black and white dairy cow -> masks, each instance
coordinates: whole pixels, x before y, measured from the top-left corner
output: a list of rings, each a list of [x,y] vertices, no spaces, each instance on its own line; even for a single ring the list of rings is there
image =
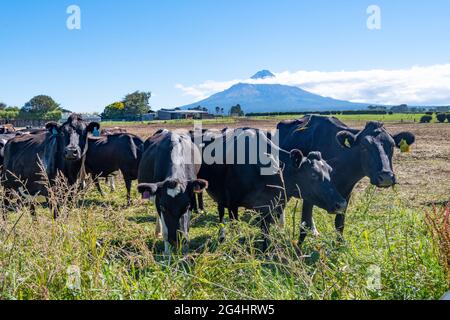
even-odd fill
[[[352,192],[356,184],[365,177],[369,177],[372,185],[382,188],[387,188],[396,184],[396,177],[393,171],[392,159],[395,147],[400,148],[404,151],[408,151],[410,146],[415,142],[415,136],[409,132],[402,132],[395,135],[389,134],[381,122],[368,122],[363,130],[359,130],[350,128],[336,118],[311,115],[298,120],[281,122],[278,126],[278,130],[280,147],[287,150],[298,149],[305,153],[315,150],[320,151],[323,157],[333,169],[332,176],[332,181],[341,195],[349,201]],[[302,213],[303,227],[301,233],[301,243],[304,240],[309,230],[317,234],[312,215],[314,203],[305,199]],[[344,232],[345,212],[336,216],[335,226],[341,239]]]
[[[188,235],[190,224],[192,205],[195,193],[200,193],[207,188],[209,182],[196,178],[201,166],[201,156],[197,147],[193,144],[189,135],[175,133],[165,130],[161,130],[145,142],[145,151],[140,162],[138,178],[138,190],[142,195],[144,199],[151,199],[155,201],[158,214],[157,229],[162,230],[166,253],[170,252],[170,245],[177,247],[183,240],[188,240]]]
[[[70,116],[64,124],[48,123],[45,131],[18,136],[8,141],[4,149],[4,169],[2,175],[2,183],[7,192],[11,190],[17,191],[24,196],[37,196],[48,197],[48,191],[44,183],[47,179],[43,177],[42,168],[52,185],[59,171],[64,175],[70,185],[75,184],[80,175],[84,173],[84,162],[88,147],[88,135],[101,127],[97,122],[86,123],[78,114]],[[58,215],[57,208],[52,208],[55,219]]]
[[[8,133],[10,134],[0,134],[0,167],[4,166],[3,165],[4,159],[4,149],[8,141],[21,134],[12,133]]]
[[[257,129],[244,128],[233,130],[227,130],[217,133],[203,132],[203,162],[199,177],[209,181],[208,193],[218,203],[220,222],[223,222],[225,208],[229,209],[231,218],[237,219],[239,206],[253,210],[261,214],[262,229],[264,237],[264,244],[263,249],[267,250],[269,228],[275,216],[282,220],[285,206],[291,197],[301,197],[331,212],[338,212],[345,209],[347,205],[345,200],[332,185],[330,176],[332,169],[322,158],[320,152],[311,152],[306,156],[299,150],[286,151],[279,148],[269,139],[265,133]],[[225,237],[222,229],[221,238]]]
[[[140,161],[143,153],[144,145],[143,140],[136,136],[127,133],[117,134],[104,135],[100,137],[89,137],[89,146],[86,158],[86,172],[93,177],[98,190],[103,197],[104,195],[100,185],[99,178],[113,179],[112,174],[117,171],[121,171],[124,178],[127,191],[127,197],[128,205],[131,205],[131,191],[132,181],[138,179],[138,170]]]

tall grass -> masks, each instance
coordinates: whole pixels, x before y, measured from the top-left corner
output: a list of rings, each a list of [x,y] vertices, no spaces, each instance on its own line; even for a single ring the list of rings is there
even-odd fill
[[[433,233],[426,225],[423,210],[410,209],[398,194],[368,188],[365,192],[357,194],[350,205],[345,243],[337,242],[331,216],[319,210],[315,212],[317,228],[322,232],[319,238],[309,237],[300,253],[292,244],[299,232],[290,215],[301,211],[301,202],[292,201],[286,211],[288,215],[285,230],[273,225],[271,232],[271,246],[267,253],[260,252],[261,236],[257,222],[259,218],[250,212],[244,213],[242,221],[227,224],[227,237],[224,243],[218,243],[219,225],[214,203],[207,199],[207,214],[194,216],[189,255],[176,254],[165,258],[161,241],[154,238],[155,212],[153,207],[136,199],[132,207],[125,207],[124,187],[120,187],[118,192],[102,199],[91,185],[80,201],[66,202],[61,210],[66,213],[55,222],[47,208],[39,208],[36,220],[31,219],[27,205],[19,207],[17,211],[9,214],[6,222],[0,222],[0,299],[437,299],[448,289],[445,271]]]
[[[434,206],[432,210],[428,210],[426,213],[426,221],[432,234],[436,249],[439,256],[441,260],[441,263],[447,275],[448,286],[450,287],[450,204],[447,204],[445,207],[441,208]]]

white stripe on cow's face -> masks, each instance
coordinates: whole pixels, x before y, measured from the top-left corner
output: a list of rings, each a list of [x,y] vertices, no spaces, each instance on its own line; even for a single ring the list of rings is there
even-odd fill
[[[167,195],[168,195],[173,198],[174,198],[180,194],[182,190],[181,191],[181,186],[179,185],[177,185],[177,187],[173,189],[167,189]]]

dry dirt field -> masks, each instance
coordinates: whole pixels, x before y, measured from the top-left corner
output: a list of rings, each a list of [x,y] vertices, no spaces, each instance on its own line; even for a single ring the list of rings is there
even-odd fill
[[[394,133],[405,131],[413,132],[416,136],[416,143],[413,147],[411,153],[405,154],[395,153],[394,168],[399,180],[402,194],[414,207],[426,206],[432,203],[444,204],[450,202],[450,124],[446,123],[419,124],[415,123],[386,123],[385,125],[389,132]],[[220,123],[214,124],[208,123],[202,127],[206,129],[213,129],[252,127],[267,130],[275,130],[278,119],[271,120],[237,119],[235,123]],[[154,134],[158,129],[165,128],[171,130],[193,130],[193,125],[168,123],[170,124],[138,124],[126,127],[129,132],[136,134],[145,139]],[[345,123],[351,127],[363,129],[366,121],[346,121]],[[368,184],[368,180],[364,180],[357,186],[357,190],[363,190]]]

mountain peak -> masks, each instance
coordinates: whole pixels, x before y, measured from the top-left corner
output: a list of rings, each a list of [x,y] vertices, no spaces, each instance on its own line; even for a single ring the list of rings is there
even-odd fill
[[[256,80],[260,79],[273,78],[276,76],[268,70],[262,70],[258,72],[253,76],[252,75],[251,79]]]
[[[187,109],[192,108],[200,105],[208,109],[210,113],[215,114],[217,105],[223,108],[227,114],[231,107],[237,104],[241,105],[246,113],[277,112],[295,112],[306,111],[310,112],[319,111],[329,111],[336,110],[340,111],[349,110],[357,110],[368,107],[367,105],[338,100],[321,96],[304,90],[298,87],[279,84],[265,84],[237,83],[226,90],[215,94],[206,99],[180,108]]]

